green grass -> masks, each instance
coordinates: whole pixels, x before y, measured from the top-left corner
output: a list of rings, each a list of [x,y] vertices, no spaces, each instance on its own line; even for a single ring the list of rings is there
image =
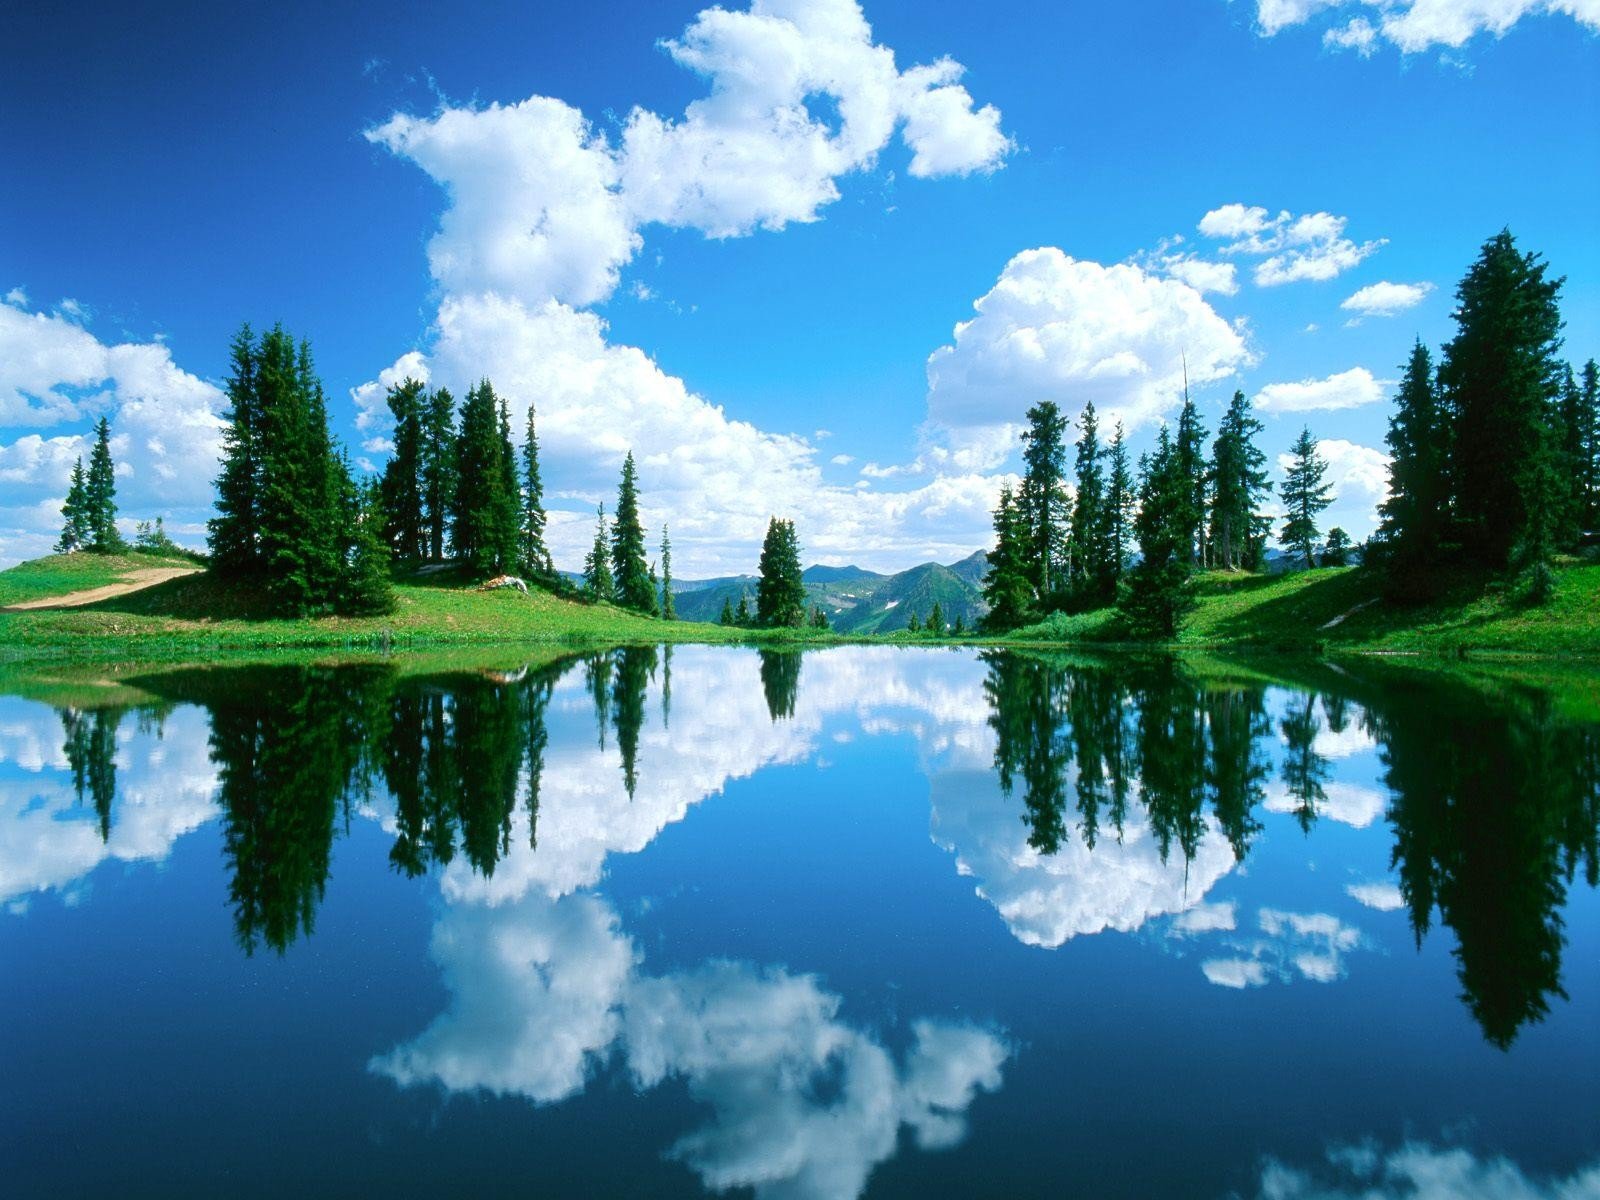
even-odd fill
[[[867,641],[895,644],[986,644],[1101,647],[1140,646],[1113,608],[1074,616],[1061,615],[1003,637],[938,638],[901,631],[870,637],[803,630],[751,631],[700,623],[657,621],[601,604],[576,603],[541,592],[480,592],[448,572],[398,583],[396,612],[377,618],[262,619],[259,598],[201,573],[81,608],[0,614],[0,659],[183,659],[223,652],[259,655],[293,651],[377,650],[515,644],[579,647],[646,642],[680,642],[812,645]],[[1532,607],[1509,585],[1458,580],[1433,604],[1402,608],[1380,601],[1374,577],[1353,567],[1274,576],[1210,573],[1198,579],[1199,605],[1170,648],[1295,653],[1411,653],[1427,655],[1600,658],[1600,563],[1561,565],[1552,601]],[[0,604],[109,584],[142,567],[182,564],[144,556],[102,557],[81,554],[37,560],[0,573]]]
[[[106,555],[82,552],[69,555],[54,555],[30,561],[0,572],[0,607],[123,582],[132,572],[151,568],[192,567],[197,565],[192,559],[142,554]]]

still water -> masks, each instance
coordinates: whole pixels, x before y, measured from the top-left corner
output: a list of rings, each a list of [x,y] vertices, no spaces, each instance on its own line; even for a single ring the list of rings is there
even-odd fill
[[[1435,677],[1399,668],[1088,660],[962,651],[846,648],[804,653],[645,647],[533,663],[499,660],[130,672],[108,686],[40,682],[0,702],[0,1191],[8,1196],[156,1195],[941,1196],[1600,1196],[1600,680]]]

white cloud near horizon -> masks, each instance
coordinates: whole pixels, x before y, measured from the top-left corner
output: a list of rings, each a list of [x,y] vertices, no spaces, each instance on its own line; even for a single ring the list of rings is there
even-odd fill
[[[1334,10],[1347,20],[1324,34],[1324,44],[1337,48],[1349,48],[1369,57],[1379,37],[1408,55],[1436,48],[1458,49],[1484,33],[1499,39],[1526,17],[1566,15],[1591,32],[1600,31],[1600,4],[1593,0],[1257,0],[1257,32],[1267,38]]]
[[[1385,398],[1384,384],[1363,367],[1358,367],[1323,378],[1268,384],[1258,391],[1254,402],[1257,410],[1263,413],[1295,413],[1345,410],[1379,402]]]
[[[1568,1175],[1529,1176],[1506,1157],[1478,1153],[1463,1147],[1435,1146],[1425,1142],[1408,1141],[1390,1150],[1370,1140],[1352,1145],[1329,1146],[1322,1163],[1312,1168],[1294,1167],[1272,1157],[1263,1161],[1255,1200],[1600,1200],[1600,1161],[1576,1168]]]
[[[975,316],[955,326],[951,342],[928,357],[928,437],[947,446],[954,460],[976,469],[993,468],[1014,445],[1028,408],[1043,400],[1056,400],[1072,416],[1089,400],[1095,403],[1103,436],[1108,438],[1117,419],[1131,432],[1181,405],[1186,363],[1189,383],[1199,386],[1226,378],[1253,359],[1242,331],[1215,312],[1195,286],[1130,263],[1107,265],[1073,258],[1054,246],[1020,252],[1007,263],[993,289],[974,302]]]

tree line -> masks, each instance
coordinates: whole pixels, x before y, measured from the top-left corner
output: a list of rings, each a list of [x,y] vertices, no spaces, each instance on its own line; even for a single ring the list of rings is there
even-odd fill
[[[1380,570],[1391,598],[1425,598],[1448,577],[1440,568],[1524,573],[1533,599],[1545,599],[1553,586],[1551,559],[1600,529],[1600,396],[1592,359],[1579,376],[1560,359],[1559,279],[1549,279],[1538,255],[1519,252],[1509,231],[1489,240],[1457,290],[1456,331],[1436,372],[1420,342],[1406,367],[1389,433],[1391,494],[1362,560]],[[1067,420],[1053,401],[1028,409],[1020,487],[1003,489],[994,516],[996,542],[983,588],[991,631],[1013,630],[1051,614],[1118,606],[1131,630],[1144,636],[1173,637],[1195,605],[1194,574],[1201,569],[1261,571],[1273,522],[1266,508],[1273,489],[1257,439],[1264,428],[1243,392],[1235,392],[1210,447],[1198,408],[1186,391],[1177,422],[1161,426],[1155,448],[1131,472],[1122,428],[1103,446],[1092,401],[1078,419],[1073,489],[1068,488]],[[1317,441],[1306,427],[1293,445],[1279,495],[1285,519],[1277,539],[1306,568],[1322,565],[1345,566],[1355,547],[1337,526],[1324,535],[1318,520],[1334,499]]]

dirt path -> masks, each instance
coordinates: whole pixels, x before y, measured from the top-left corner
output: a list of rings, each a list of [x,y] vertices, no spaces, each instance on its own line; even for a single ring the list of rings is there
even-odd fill
[[[51,597],[45,597],[4,606],[0,611],[16,611],[78,607],[121,596],[197,572],[200,568],[148,568],[131,572],[122,582]]]

